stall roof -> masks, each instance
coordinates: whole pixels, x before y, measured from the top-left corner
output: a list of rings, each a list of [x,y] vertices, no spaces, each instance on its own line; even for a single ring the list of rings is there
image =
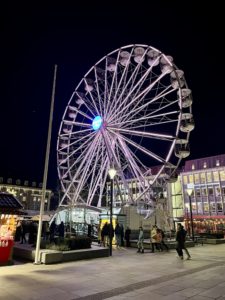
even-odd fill
[[[19,201],[19,200],[14,197],[14,195],[7,193],[2,193],[1,191],[0,196],[0,211],[5,210],[17,210],[23,208],[22,204]]]

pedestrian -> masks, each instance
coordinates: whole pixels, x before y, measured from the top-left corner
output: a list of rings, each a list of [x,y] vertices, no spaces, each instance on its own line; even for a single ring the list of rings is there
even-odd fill
[[[157,227],[158,226],[154,225],[151,231],[151,239],[152,249],[152,253],[156,252],[155,251],[156,248],[158,251],[157,238]]]
[[[61,223],[60,222],[58,229],[59,237],[62,241],[64,238],[65,228],[64,227],[64,223],[62,220]]]
[[[23,242],[26,243],[26,239],[27,227],[25,221],[22,221],[21,228],[21,240],[20,244],[23,244]]]
[[[102,242],[104,247],[108,246],[109,244],[109,232],[110,228],[108,222],[104,222],[106,223],[104,224],[101,232]]]
[[[121,228],[121,246],[124,247],[124,229],[123,224],[120,224]]]
[[[138,251],[136,252],[140,253],[144,253],[144,243],[143,245],[144,239],[144,232],[142,226],[140,226],[139,229],[139,233],[137,245],[138,247]]]
[[[156,239],[157,243],[156,244],[159,251],[163,251],[162,244],[162,235],[160,229],[157,228],[156,231]]]
[[[179,222],[177,226],[176,239],[177,243],[176,250],[178,254],[178,255],[183,261],[183,250],[184,250],[187,256],[187,260],[190,260],[191,258],[189,251],[187,249],[185,244],[186,236],[187,233],[183,226],[182,226]]]
[[[126,247],[130,247],[130,237],[131,231],[129,227],[127,226],[126,230],[125,231],[125,237],[126,243]]]
[[[161,241],[161,246],[164,246],[167,252],[169,251],[169,247],[165,244],[164,237],[165,239],[165,234],[163,230],[161,229],[159,229],[161,233],[161,238],[162,236]]]
[[[50,243],[54,242],[55,233],[56,229],[56,225],[55,220],[53,220],[50,226]]]
[[[20,220],[17,221],[15,236],[15,241],[18,241],[16,242],[20,241],[22,232],[22,225]]]
[[[117,221],[115,229],[116,241],[116,245],[117,249],[121,247],[121,226],[118,221]]]

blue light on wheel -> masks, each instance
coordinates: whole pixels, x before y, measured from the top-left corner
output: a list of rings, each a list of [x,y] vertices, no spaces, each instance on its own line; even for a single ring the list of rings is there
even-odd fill
[[[102,118],[99,116],[97,116],[93,119],[92,126],[95,131],[97,130],[101,127],[102,123]]]

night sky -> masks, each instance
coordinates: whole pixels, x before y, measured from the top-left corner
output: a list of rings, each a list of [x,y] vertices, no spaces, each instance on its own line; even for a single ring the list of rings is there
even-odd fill
[[[50,161],[49,166],[48,187],[55,188],[57,180],[56,155],[56,145],[59,126],[66,106],[73,91],[85,73],[101,58],[113,50],[123,46],[136,43],[150,45],[173,57],[176,65],[184,71],[186,80],[193,94],[193,111],[196,127],[190,138],[191,155],[189,159],[198,158],[225,153],[225,114],[224,110],[225,64],[224,52],[225,28],[222,1],[214,1],[209,4],[204,1],[200,9],[195,6],[198,1],[154,1],[146,2],[136,1],[135,5],[130,2],[105,1],[106,5],[101,4],[97,1],[91,1],[91,5],[84,1],[74,1],[73,5],[68,4],[60,5],[29,6],[23,2],[11,1],[8,7],[1,8],[1,66],[0,71],[1,81],[0,136],[1,140],[0,155],[0,177],[41,182],[43,175],[53,77],[54,64],[58,65]]]

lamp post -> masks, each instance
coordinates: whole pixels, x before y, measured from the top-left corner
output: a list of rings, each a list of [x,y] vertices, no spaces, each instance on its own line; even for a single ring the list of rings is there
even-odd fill
[[[192,205],[191,196],[193,192],[193,187],[189,185],[187,189],[187,193],[189,198],[189,202],[190,214],[191,230],[192,234],[192,239],[194,242],[195,237],[194,236],[194,229],[193,222],[192,209]]]
[[[110,195],[110,233],[109,231],[110,236],[109,239],[110,237],[109,246],[109,255],[112,256],[112,230],[113,226],[112,222],[113,210],[113,192],[114,178],[116,174],[116,170],[114,168],[110,168],[108,172],[110,179],[111,186],[110,190],[111,188]]]
[[[48,172],[49,158],[50,153],[51,137],[52,128],[53,116],[54,103],[56,82],[57,66],[58,65],[55,65],[54,70],[54,74],[52,92],[51,102],[50,113],[49,122],[48,133],[46,150],[45,159],[44,173],[43,177],[42,196],[40,206],[39,221],[38,226],[37,239],[36,244],[35,259],[34,264],[41,264],[40,255],[41,234],[42,228],[42,220],[44,209],[46,191],[47,179]]]

